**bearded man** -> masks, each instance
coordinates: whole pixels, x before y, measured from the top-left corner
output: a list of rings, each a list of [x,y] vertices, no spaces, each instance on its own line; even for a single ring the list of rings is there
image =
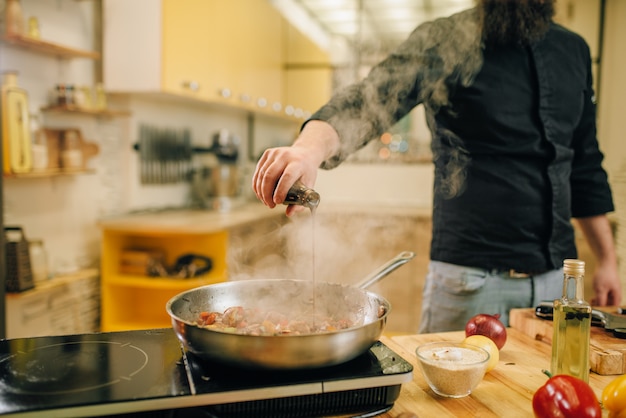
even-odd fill
[[[437,332],[463,329],[467,321],[477,313],[499,313],[506,326],[510,309],[536,306],[541,301],[562,297],[564,259],[577,257],[572,219],[578,221],[598,261],[593,275],[594,305],[613,305],[621,303],[621,288],[612,233],[606,214],[614,210],[611,191],[596,136],[595,109],[589,48],[580,36],[553,22],[554,0],[480,0],[475,8],[421,25],[390,55],[374,67],[365,79],[338,92],[306,122],[293,146],[267,149],[257,164],[252,185],[259,199],[271,208],[282,203],[290,186],[299,179],[313,188],[318,168],[330,169],[339,164],[349,155],[381,134],[416,106],[423,103],[432,137],[433,160],[435,172],[430,263],[424,290],[420,332]],[[296,209],[287,207],[288,216]]]

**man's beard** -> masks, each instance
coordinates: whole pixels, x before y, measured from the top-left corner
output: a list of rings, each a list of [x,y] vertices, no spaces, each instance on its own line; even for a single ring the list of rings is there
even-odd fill
[[[540,40],[548,30],[554,13],[554,0],[478,0],[478,7],[482,28],[483,41],[489,45],[508,45],[512,44],[527,45]]]

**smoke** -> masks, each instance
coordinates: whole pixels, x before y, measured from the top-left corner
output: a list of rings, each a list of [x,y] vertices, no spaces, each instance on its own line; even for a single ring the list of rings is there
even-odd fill
[[[231,274],[230,280],[259,279],[284,279],[311,280],[355,285],[374,270],[402,251],[417,251],[406,238],[407,231],[415,231],[414,219],[371,214],[341,214],[322,208],[313,216],[307,212],[303,212],[283,222],[273,224],[263,235],[256,238],[246,237],[231,243],[229,270]],[[255,257],[250,257],[251,253],[255,253]]]
[[[323,168],[333,168],[355,151],[371,140],[378,137],[405,115],[418,103],[424,103],[428,125],[434,139],[432,148],[437,169],[438,187],[437,192],[449,198],[458,195],[464,188],[466,167],[469,163],[469,157],[461,139],[454,134],[437,126],[434,116],[439,110],[449,105],[450,86],[469,86],[482,66],[481,37],[478,14],[476,8],[447,17],[423,24],[413,31],[407,40],[378,65],[373,68],[364,80],[340,90],[326,107],[320,109],[319,114],[330,122],[341,135],[342,143],[339,154],[324,164]],[[446,161],[440,160],[446,154]]]

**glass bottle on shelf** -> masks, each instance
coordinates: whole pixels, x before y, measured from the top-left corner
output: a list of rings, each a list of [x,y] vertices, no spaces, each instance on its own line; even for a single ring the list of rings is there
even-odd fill
[[[106,110],[107,106],[107,100],[106,95],[103,84],[101,83],[97,83],[95,87],[95,108],[98,110]]]
[[[36,283],[44,281],[49,278],[48,263],[48,257],[42,239],[31,239],[29,242],[29,248],[31,267],[33,278]]]
[[[41,37],[39,22],[38,18],[37,18],[33,16],[28,19],[28,36],[31,38],[36,39],[40,39]]]
[[[585,261],[573,259],[565,259],[563,268],[564,274],[563,297],[554,301],[551,371],[552,375],[565,374],[577,377],[587,382],[589,377],[589,357],[592,308],[584,299],[584,285]]]
[[[32,167],[34,171],[40,171],[48,168],[48,146],[45,132],[40,127],[38,115],[31,115],[30,119],[31,123],[31,136],[32,142],[31,146],[32,158]]]

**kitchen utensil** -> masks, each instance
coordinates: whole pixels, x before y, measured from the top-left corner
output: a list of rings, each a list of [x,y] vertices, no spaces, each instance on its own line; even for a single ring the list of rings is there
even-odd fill
[[[33,278],[30,258],[29,245],[22,228],[17,226],[6,226],[4,229],[5,236],[6,266],[6,290],[9,292],[21,292],[33,288],[35,284]]]
[[[166,310],[171,318],[174,331],[186,349],[203,358],[241,366],[274,369],[298,369],[322,367],[343,363],[365,352],[381,336],[391,306],[386,299],[374,293],[364,290],[362,286],[371,284],[387,275],[392,271],[415,257],[413,252],[403,252],[386,263],[355,286],[333,283],[302,280],[254,279],[228,282],[200,287],[179,294],[167,301]],[[314,307],[315,313],[323,317],[346,318],[359,325],[346,329],[331,332],[301,335],[257,336],[238,334],[209,329],[196,325],[199,314],[204,311],[222,312],[232,306],[265,309],[279,309],[294,317]]]
[[[617,328],[626,328],[626,316],[614,314],[597,309],[592,309],[592,325],[603,327],[608,330],[613,330]],[[535,309],[536,316],[545,319],[553,319],[553,306],[551,301],[542,301]]]
[[[158,128],[142,124],[139,129],[139,141],[132,147],[139,152],[140,164],[140,180],[142,184],[161,184],[182,182],[188,179],[191,168],[191,160],[192,150],[190,133],[188,129],[179,130]]]

